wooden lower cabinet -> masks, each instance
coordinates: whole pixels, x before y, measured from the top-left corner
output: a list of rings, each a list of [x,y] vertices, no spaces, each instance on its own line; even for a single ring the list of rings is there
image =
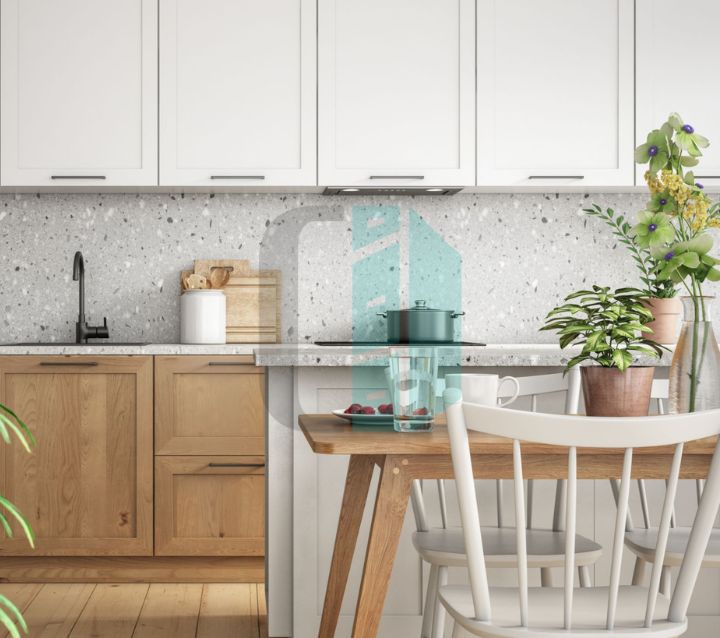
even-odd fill
[[[159,556],[263,556],[265,549],[265,470],[264,457],[239,456],[157,456],[155,462],[155,554]]]
[[[152,464],[153,416],[153,357],[137,356],[85,356],[0,356],[0,401],[9,406],[28,424],[38,443],[30,455],[18,444],[0,445],[0,493],[16,504],[28,519],[37,536],[37,549],[31,549],[18,529],[14,538],[0,537],[0,555],[24,556],[152,556],[153,486]]]

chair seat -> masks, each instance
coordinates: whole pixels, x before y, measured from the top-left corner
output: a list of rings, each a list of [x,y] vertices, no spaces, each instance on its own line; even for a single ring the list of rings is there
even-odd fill
[[[625,543],[629,550],[637,556],[650,563],[654,561],[658,530],[657,528],[644,529],[640,528],[626,533],[625,538]],[[667,566],[680,566],[688,543],[691,528],[687,527],[670,528],[667,549],[663,564]],[[703,567],[720,567],[720,529],[713,529],[710,538],[703,562]]]
[[[528,593],[528,629],[520,628],[519,594],[517,588],[490,588],[491,622],[482,622],[472,619],[474,612],[471,592],[469,586],[452,585],[440,587],[439,596],[451,616],[462,626],[476,635],[486,637],[516,637],[536,630],[547,637],[549,630],[558,629],[557,633],[550,631],[549,636],[567,636],[568,632],[562,629],[564,620],[564,588],[529,588]],[[639,633],[668,637],[681,635],[687,628],[687,622],[671,623],[666,620],[669,607],[669,599],[658,594],[652,630],[643,629],[648,590],[644,587],[624,586],[619,589],[615,630],[637,629]],[[608,598],[608,587],[574,589],[572,630],[583,631],[583,638],[597,636],[607,637],[609,633],[605,630]]]
[[[423,560],[432,564],[463,567],[467,565],[462,527],[452,527],[447,529],[435,528],[425,532],[414,532],[412,538],[414,546]],[[559,567],[564,565],[565,533],[556,531],[540,529],[531,529],[526,532],[528,566],[533,568],[548,567]],[[487,567],[515,567],[517,563],[516,531],[514,527],[482,527],[483,546]],[[602,548],[598,543],[576,534],[576,565],[581,566],[594,564],[600,557]]]

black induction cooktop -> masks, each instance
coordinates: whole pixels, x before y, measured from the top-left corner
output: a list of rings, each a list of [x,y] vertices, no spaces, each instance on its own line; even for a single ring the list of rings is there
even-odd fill
[[[442,347],[465,346],[485,346],[485,343],[465,341],[449,342],[423,342],[401,343],[392,343],[376,341],[316,341],[313,345],[324,346],[333,346],[337,347],[348,346],[377,347],[411,346],[424,347]]]

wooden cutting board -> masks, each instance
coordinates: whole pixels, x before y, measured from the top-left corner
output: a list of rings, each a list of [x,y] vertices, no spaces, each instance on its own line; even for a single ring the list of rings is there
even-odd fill
[[[248,260],[196,260],[194,272],[209,277],[211,270],[217,267],[231,267],[230,279],[223,289],[226,296],[227,312],[226,343],[276,343],[281,341],[280,304],[280,285],[281,275],[279,270],[253,270]]]

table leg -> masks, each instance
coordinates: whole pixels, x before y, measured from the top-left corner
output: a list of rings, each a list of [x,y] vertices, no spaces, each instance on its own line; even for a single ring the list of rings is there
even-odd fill
[[[408,503],[411,490],[411,477],[405,469],[402,456],[386,456],[382,467],[363,572],[353,629],[353,638],[372,638],[376,636]]]
[[[374,458],[358,455],[350,458],[331,565],[328,579],[319,634],[319,638],[330,638],[334,636],[360,527],[375,464]]]

